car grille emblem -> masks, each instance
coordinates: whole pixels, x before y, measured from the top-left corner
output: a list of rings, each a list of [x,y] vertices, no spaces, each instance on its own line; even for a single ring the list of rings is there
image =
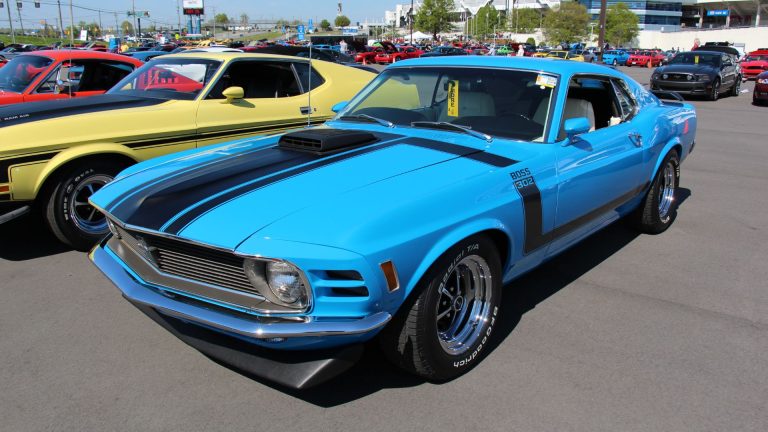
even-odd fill
[[[144,238],[136,236],[136,250],[144,259],[148,261],[156,267],[158,267],[158,259],[157,255],[158,249],[155,247],[148,245]]]

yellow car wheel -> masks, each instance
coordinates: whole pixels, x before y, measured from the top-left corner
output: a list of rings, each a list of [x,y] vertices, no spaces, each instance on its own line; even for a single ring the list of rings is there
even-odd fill
[[[114,178],[125,166],[119,163],[100,160],[84,160],[75,164],[61,172],[53,179],[48,193],[45,197],[45,219],[52,233],[61,241],[77,250],[86,251],[107,234],[108,230],[106,218],[88,202],[88,198]]]

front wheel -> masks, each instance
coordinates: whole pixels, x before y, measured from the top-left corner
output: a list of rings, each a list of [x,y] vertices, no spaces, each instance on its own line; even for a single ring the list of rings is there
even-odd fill
[[[676,151],[671,151],[664,159],[645,198],[638,209],[636,215],[636,225],[640,231],[650,234],[658,234],[664,232],[672,223],[676,216],[677,209],[676,194],[679,183],[679,157]]]
[[[97,191],[112,180],[125,165],[103,161],[83,161],[62,172],[56,177],[45,202],[45,219],[50,229],[57,238],[77,250],[86,251],[102,238],[108,231],[106,218],[87,201]]]
[[[614,58],[613,65],[615,67],[619,66],[618,65],[618,61],[615,59]]]
[[[501,264],[498,252],[493,242],[485,235],[477,235],[466,239],[452,247],[435,262],[413,293],[414,299],[404,304],[401,310],[383,332],[380,339],[384,352],[391,361],[407,371],[432,381],[445,381],[459,376],[471,369],[487,353],[490,336],[498,318],[501,296]]]
[[[719,97],[719,93],[720,81],[719,79],[715,79],[712,84],[712,88],[709,95],[709,99],[712,101],[717,101]]]

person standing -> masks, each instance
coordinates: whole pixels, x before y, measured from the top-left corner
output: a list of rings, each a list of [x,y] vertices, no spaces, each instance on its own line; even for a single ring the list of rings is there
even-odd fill
[[[522,57],[525,55],[524,45],[521,43],[519,46],[517,53],[517,56]]]
[[[695,37],[693,46],[691,50],[693,51],[697,49],[699,46],[700,42],[698,38],[696,38]]]
[[[342,54],[346,54],[347,52],[347,47],[348,49],[347,43],[343,40],[341,40],[339,44],[340,46],[340,51]]]

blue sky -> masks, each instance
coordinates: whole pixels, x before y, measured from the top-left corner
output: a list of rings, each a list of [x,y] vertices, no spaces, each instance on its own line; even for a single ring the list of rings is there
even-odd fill
[[[244,12],[252,19],[273,19],[284,18],[289,20],[298,19],[306,20],[312,18],[318,21],[324,18],[331,20],[336,16],[338,0],[205,0],[206,14],[212,14],[214,8],[217,13],[226,13],[231,16],[238,17]],[[358,21],[363,22],[367,19],[371,21],[382,21],[385,9],[393,9],[396,3],[404,3],[404,0],[342,0],[344,13],[354,22]],[[119,22],[127,19],[125,12],[131,8],[131,0],[72,0],[74,5],[103,10],[102,18],[104,27],[114,25],[116,11]],[[49,23],[58,21],[58,10],[55,0],[39,0],[43,3],[40,9],[34,8],[33,0],[23,0],[21,14],[26,28],[40,27],[40,20],[47,19]],[[177,14],[177,4],[181,0],[135,0],[136,9],[149,11],[152,20],[175,25],[178,21]],[[74,7],[74,21],[98,22],[99,12],[85,10]],[[18,25],[18,17],[15,7],[16,0],[4,0],[6,7],[10,2],[14,25]],[[63,17],[66,24],[69,20],[69,0],[61,0]],[[0,9],[0,27],[7,28],[7,9]]]

